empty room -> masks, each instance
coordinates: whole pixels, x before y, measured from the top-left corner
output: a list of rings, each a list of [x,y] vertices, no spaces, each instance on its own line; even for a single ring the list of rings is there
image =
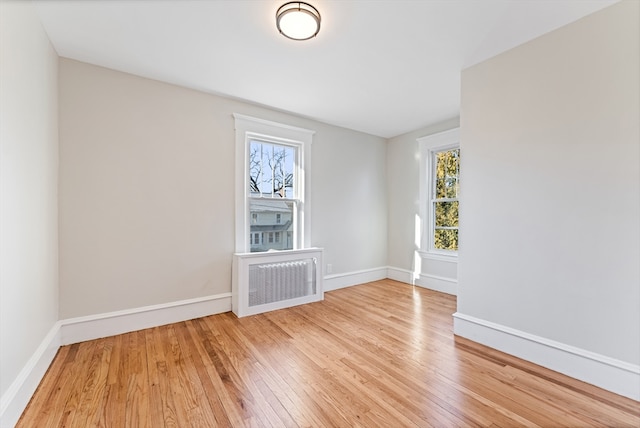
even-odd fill
[[[640,2],[636,0],[312,0],[305,2],[265,0],[0,0],[0,427],[457,427],[639,427],[640,415]]]

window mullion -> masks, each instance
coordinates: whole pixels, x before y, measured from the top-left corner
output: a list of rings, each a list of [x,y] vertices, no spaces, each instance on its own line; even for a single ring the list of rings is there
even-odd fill
[[[305,197],[304,190],[308,190],[309,182],[304,179],[303,162],[308,163],[314,131],[242,115],[234,113],[236,137],[236,252],[262,251],[273,249],[303,248],[309,245],[309,219],[308,204],[302,204]],[[269,232],[274,232],[271,244],[269,244]],[[281,214],[280,225],[276,220],[276,214]],[[258,221],[251,221],[254,213],[258,216]],[[276,236],[280,236],[279,242],[276,241]]]
[[[260,184],[257,192],[247,194],[248,207],[251,214],[251,221],[248,228],[248,243],[250,251],[265,251],[271,249],[297,249],[303,247],[299,238],[300,200],[297,196],[301,193],[297,182],[289,182],[291,192],[287,195],[287,176],[295,178],[298,166],[296,161],[299,157],[303,146],[288,143],[282,144],[275,140],[263,136],[247,139],[248,152],[250,157],[246,164],[249,168],[248,173],[253,175],[250,180],[257,176]],[[288,240],[284,241],[275,237],[287,236],[290,232],[294,238],[294,243]],[[251,171],[251,164],[259,165],[258,170]],[[253,161],[250,156],[259,157]]]
[[[432,192],[429,203],[430,227],[429,247],[431,251],[448,251],[455,252],[458,248],[449,248],[441,247],[436,243],[445,238],[443,245],[449,246],[452,238],[441,234],[447,231],[454,231],[457,237],[458,226],[438,226],[438,206],[445,208],[445,204],[458,202],[457,191],[457,184],[459,167],[458,158],[453,155],[452,150],[459,150],[455,148],[447,148],[445,149],[429,151],[431,169],[429,172],[429,176]],[[446,216],[439,220],[446,222],[453,220],[448,212],[440,211],[440,214]],[[455,168],[456,176],[451,175],[450,167],[451,162],[456,162]],[[452,180],[454,188],[455,197],[450,197],[451,193],[451,186]],[[438,184],[442,185],[442,192],[440,196],[445,197],[438,197]],[[442,172],[442,179],[439,183],[439,172]],[[443,231],[437,234],[436,231]]]

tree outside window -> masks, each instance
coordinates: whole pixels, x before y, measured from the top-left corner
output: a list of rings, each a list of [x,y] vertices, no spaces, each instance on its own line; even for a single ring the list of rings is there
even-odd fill
[[[458,251],[458,219],[459,203],[458,199],[459,189],[460,159],[460,148],[433,152],[433,169],[434,173],[433,182],[432,211],[433,215],[433,247],[438,250]]]
[[[265,140],[251,139],[249,145],[248,177],[249,187],[249,206],[252,220],[249,232],[254,233],[259,231],[267,233],[267,237],[260,242],[250,242],[250,252],[293,249],[295,242],[291,239],[283,240],[279,239],[281,233],[287,232],[287,237],[295,231],[298,202],[295,176],[298,151],[297,147]]]
[[[420,169],[420,207],[418,228],[420,227],[419,243],[421,256],[425,258],[442,259],[449,261],[456,261],[459,247],[459,209],[461,156],[459,127],[450,130],[418,138],[421,162]]]
[[[315,131],[234,113],[235,125],[235,171],[236,194],[235,203],[236,220],[235,225],[235,247],[237,253],[308,248],[310,244],[310,225],[309,198],[310,182],[308,170],[311,157],[310,149]],[[269,243],[269,233],[273,233],[273,240]]]

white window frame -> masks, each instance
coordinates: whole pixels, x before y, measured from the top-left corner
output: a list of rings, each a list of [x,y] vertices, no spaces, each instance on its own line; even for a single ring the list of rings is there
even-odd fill
[[[235,191],[236,195],[235,210],[236,214],[235,241],[235,252],[240,253],[247,253],[251,251],[250,242],[250,226],[251,222],[249,206],[249,188],[248,171],[251,140],[258,140],[270,143],[293,146],[297,149],[298,155],[294,174],[298,193],[295,198],[298,200],[296,216],[296,229],[293,250],[310,248],[310,205],[309,201],[310,189],[310,161],[312,140],[315,131],[234,113],[236,143],[236,155],[235,164],[236,168]]]
[[[460,148],[460,135],[459,128],[455,128],[450,130],[422,137],[417,139],[419,145],[420,155],[420,208],[421,228],[420,241],[421,253],[423,257],[441,260],[452,261],[457,260],[458,255],[458,251],[436,249],[434,245],[435,221],[434,222],[435,214],[433,206],[433,194],[435,186],[434,177],[434,162],[435,154],[442,151]]]

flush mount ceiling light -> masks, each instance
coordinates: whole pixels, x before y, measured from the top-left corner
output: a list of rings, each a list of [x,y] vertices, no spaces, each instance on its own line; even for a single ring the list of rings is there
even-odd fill
[[[286,37],[293,40],[307,40],[316,36],[320,29],[321,18],[317,9],[308,3],[302,2],[289,2],[282,5],[276,12],[276,22],[279,32]]]

